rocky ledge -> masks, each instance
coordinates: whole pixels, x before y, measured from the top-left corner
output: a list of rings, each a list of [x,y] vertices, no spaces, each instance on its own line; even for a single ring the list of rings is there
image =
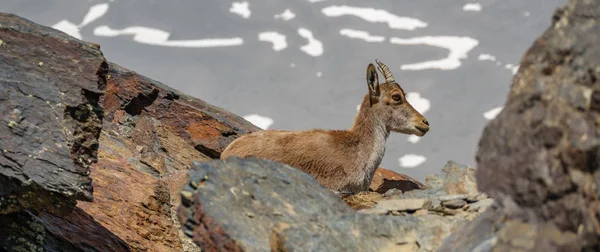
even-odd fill
[[[315,251],[434,251],[450,233],[459,229],[493,203],[488,197],[477,192],[476,187],[465,187],[461,185],[473,185],[474,173],[472,168],[460,166],[450,161],[442,173],[430,177],[431,186],[426,189],[414,190],[404,193],[395,188],[382,195],[376,192],[363,193],[346,198],[347,203],[331,193],[306,173],[281,163],[251,158],[234,158],[195,163],[190,170],[190,182],[185,185],[181,194],[182,204],[178,211],[184,232],[205,251],[294,251],[298,250]]]

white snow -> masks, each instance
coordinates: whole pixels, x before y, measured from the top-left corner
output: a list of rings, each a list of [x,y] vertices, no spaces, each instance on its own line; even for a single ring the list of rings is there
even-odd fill
[[[264,130],[268,129],[273,123],[274,122],[271,118],[263,116],[256,114],[250,114],[242,117],[244,118],[244,119],[250,122],[256,126]]]
[[[315,57],[322,55],[324,50],[323,49],[323,45],[319,40],[315,39],[311,31],[305,28],[299,28],[298,30],[298,34],[304,38],[308,39],[308,43],[300,48],[303,51],[309,55]]]
[[[242,1],[244,2],[233,2],[229,10],[232,13],[237,14],[242,17],[242,18],[247,19],[251,16],[251,12],[249,8],[249,3],[246,1]]]
[[[464,5],[463,8],[464,11],[474,11],[478,12],[482,10],[482,8],[481,4],[477,3],[468,3]]]
[[[412,154],[408,154],[399,158],[399,163],[401,167],[406,168],[412,168],[416,167],[420,165],[426,161],[426,157],[420,155]]]
[[[343,5],[340,6],[334,5],[333,6],[329,6],[322,9],[323,14],[329,17],[338,17],[346,15],[350,15],[358,17],[366,21],[374,23],[387,23],[390,28],[395,29],[414,30],[418,28],[425,28],[428,24],[418,19],[406,17],[401,17],[388,12],[387,10],[362,7],[358,7]]]
[[[483,114],[484,118],[489,119],[487,120],[491,120],[493,119],[502,111],[503,107],[504,106],[500,106],[487,111],[484,113]]]
[[[258,34],[258,37],[259,41],[271,42],[273,44],[272,48],[276,51],[280,51],[286,48],[287,48],[286,36],[277,32],[272,31],[268,31],[266,32],[262,32]]]
[[[516,65],[516,66],[512,64],[506,64],[505,67],[507,69],[512,70],[510,71],[514,74],[512,75],[516,74],[519,68],[519,65]]]
[[[90,7],[90,8],[87,14],[85,15],[83,20],[79,27],[83,27],[92,22],[103,16],[107,12],[109,7],[108,3],[104,3],[102,4],[98,4]]]
[[[121,30],[112,29],[107,26],[99,26],[94,29],[94,35],[99,36],[112,37],[122,35],[133,35],[133,40],[140,43],[152,45],[175,47],[214,47],[235,46],[243,45],[243,41],[240,37],[228,38],[215,38],[191,40],[169,40],[170,33],[165,31],[153,28],[138,26],[128,27]]]
[[[65,19],[58,22],[51,27],[58,30],[59,30],[68,34],[69,35],[78,39],[83,39],[79,31],[82,28],[106,14],[107,10],[108,12],[109,4],[107,3],[103,3],[101,4],[97,4],[90,7],[90,8],[79,25],[77,25]]]
[[[418,143],[416,142],[420,141],[421,137],[415,135],[410,135],[407,139],[409,142],[414,143]]]
[[[478,60],[483,61],[487,60],[490,61],[495,61],[496,59],[496,57],[492,55],[488,54],[481,54],[478,56]]]
[[[420,93],[416,92],[409,92],[405,95],[407,100],[419,113],[424,114],[430,109],[430,102],[429,100],[422,97],[421,97]]]
[[[287,21],[292,19],[295,18],[296,15],[289,9],[285,9],[281,14],[275,14],[274,17],[276,19],[282,19],[283,21]]]
[[[82,37],[76,24],[73,23],[67,20],[62,20],[57,23],[53,25],[52,24],[52,28],[59,30],[69,35],[78,39],[82,39]]]
[[[357,30],[351,29],[341,29],[340,32],[341,35],[351,38],[365,40],[363,41],[370,42],[381,42],[385,41],[385,37],[381,36],[377,36],[371,35],[366,31]]]
[[[449,53],[447,57],[443,59],[403,65],[401,67],[402,70],[420,70],[429,69],[452,70],[461,66],[460,59],[467,59],[467,53],[479,44],[479,41],[469,37],[445,36],[425,36],[423,37],[416,37],[407,39],[397,38],[396,37],[390,38],[390,42],[394,44],[409,45],[428,45],[448,49]]]

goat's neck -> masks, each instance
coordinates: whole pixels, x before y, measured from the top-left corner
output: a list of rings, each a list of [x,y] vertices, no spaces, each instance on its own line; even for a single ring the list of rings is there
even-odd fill
[[[357,156],[362,157],[365,161],[365,169],[372,170],[374,171],[380,163],[385,150],[385,145],[390,132],[385,125],[384,120],[376,115],[370,105],[369,97],[366,96],[361,105],[358,114],[350,131],[353,132],[358,139],[359,145]]]

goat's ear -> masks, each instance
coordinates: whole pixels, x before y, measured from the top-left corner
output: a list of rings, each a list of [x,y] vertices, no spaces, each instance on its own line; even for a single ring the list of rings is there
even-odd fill
[[[369,89],[369,93],[371,98],[379,97],[380,91],[379,87],[378,74],[374,65],[373,64],[369,64],[367,68],[366,78],[367,82],[367,85]]]

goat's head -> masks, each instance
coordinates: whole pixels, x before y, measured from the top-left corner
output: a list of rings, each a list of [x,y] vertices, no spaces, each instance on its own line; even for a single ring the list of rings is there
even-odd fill
[[[395,80],[391,72],[387,66],[378,60],[376,60],[379,70],[385,78],[385,83],[379,83],[378,74],[374,65],[370,63],[367,68],[366,78],[369,91],[370,108],[373,110],[378,120],[382,120],[388,130],[405,134],[413,134],[419,136],[425,135],[429,130],[429,124],[426,118],[414,108],[406,99],[404,90],[400,86]]]

